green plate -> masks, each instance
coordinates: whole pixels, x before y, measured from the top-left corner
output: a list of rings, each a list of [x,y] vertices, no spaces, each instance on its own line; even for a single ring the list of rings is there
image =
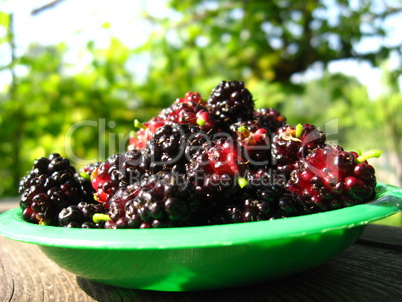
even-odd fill
[[[121,229],[117,230],[77,229],[35,225],[24,221],[19,208],[10,210],[0,215],[0,235],[15,240],[39,245],[46,255],[61,267],[81,277],[106,284],[128,288],[167,291],[180,291],[203,290],[232,287],[258,283],[291,275],[314,267],[330,259],[354,243],[368,223],[381,219],[396,213],[402,209],[402,188],[378,183],[376,199],[369,203],[322,213],[268,221],[211,226],[157,229]]]

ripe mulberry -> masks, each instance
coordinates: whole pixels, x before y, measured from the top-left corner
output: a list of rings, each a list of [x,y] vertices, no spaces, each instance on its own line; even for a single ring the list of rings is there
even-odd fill
[[[250,121],[242,122],[238,122],[231,125],[230,128],[234,135],[239,145],[243,147],[241,149],[243,158],[249,163],[250,167],[256,168],[267,167],[271,166],[271,135],[270,131],[265,128],[261,127],[254,119]]]
[[[253,118],[254,108],[254,101],[252,95],[241,81],[221,81],[213,90],[207,102],[208,111],[212,114],[219,123],[219,127],[226,130],[229,125],[236,122],[250,120]]]
[[[308,124],[303,125],[299,124],[294,127],[287,125],[280,128],[275,134],[272,139],[272,156],[273,164],[277,166],[278,171],[284,173],[285,177],[289,177],[291,172],[296,168],[299,160],[307,156],[311,150],[315,149],[315,148],[324,146],[326,139],[325,133],[319,130],[316,126]]]
[[[317,148],[300,161],[299,167],[291,173],[291,177],[287,185],[287,189],[294,194],[307,213],[311,213],[331,210],[345,207],[370,201],[374,197],[375,193],[376,180],[374,168],[368,164],[366,159],[361,157],[355,152],[346,152],[341,146],[329,144],[323,147]]]
[[[110,208],[109,215],[111,220],[106,223],[106,228],[152,228],[169,227],[190,226],[196,224],[202,217],[197,213],[201,209],[200,202],[195,196],[195,190],[193,186],[183,175],[179,175],[164,171],[164,172],[152,175],[145,179],[139,184],[120,189],[118,193],[114,195],[110,202]]]
[[[124,187],[136,181],[141,174],[141,152],[137,150],[131,150],[133,151],[128,151],[123,154],[117,153],[108,157],[106,161],[101,163],[91,174],[91,180],[92,186],[95,191],[94,195],[97,201],[103,203],[108,201],[117,191],[120,187]]]
[[[53,153],[48,158],[44,157],[35,160],[32,170],[27,173],[20,181],[19,193],[21,194],[20,205],[23,211],[22,215],[24,220],[37,224],[50,225],[57,225],[57,216],[60,210],[68,206],[77,204],[85,199],[86,193],[82,190],[81,185],[75,174],[76,170],[70,163],[68,159],[62,157],[57,153]]]
[[[71,205],[66,208],[62,209],[58,215],[59,222],[59,226],[63,227],[74,228],[104,228],[104,222],[100,223],[94,223],[93,218],[94,214],[105,214],[105,209],[103,204],[94,204],[82,202],[77,205]]]
[[[268,130],[272,133],[274,133],[280,128],[286,125],[286,117],[282,115],[279,111],[273,108],[261,108],[254,111],[254,118],[256,121],[260,126],[260,127],[264,128]]]

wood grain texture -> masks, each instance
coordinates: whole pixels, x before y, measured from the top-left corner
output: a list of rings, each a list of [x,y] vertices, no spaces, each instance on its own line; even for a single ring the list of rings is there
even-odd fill
[[[197,292],[157,292],[125,289],[96,283],[76,276],[62,269],[45,257],[37,246],[13,241],[0,236],[0,301],[105,301],[238,301],[376,301],[402,301],[402,228],[370,225],[357,243],[333,259],[320,266],[300,274],[280,280],[246,287],[213,291]]]
[[[364,244],[382,247],[386,247],[390,249],[394,249],[402,251],[402,227],[390,227],[382,225],[368,225],[366,230],[360,237],[358,241],[359,243]]]

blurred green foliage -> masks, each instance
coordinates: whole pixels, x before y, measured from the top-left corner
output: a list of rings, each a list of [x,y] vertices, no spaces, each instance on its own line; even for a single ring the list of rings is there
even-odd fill
[[[110,47],[104,51],[94,50],[89,43],[88,50],[93,56],[93,61],[79,74],[68,74],[63,58],[66,49],[65,45],[46,47],[32,45],[26,54],[18,58],[18,66],[26,68],[27,74],[16,78],[9,91],[0,95],[0,107],[1,113],[0,126],[2,130],[0,136],[0,154],[2,161],[0,172],[3,180],[0,193],[5,194],[16,194],[16,179],[24,175],[31,166],[34,159],[55,152],[82,160],[102,160],[110,153],[120,148],[118,139],[110,133],[126,133],[131,126],[133,118],[137,115],[135,87],[132,76],[124,67],[130,51],[118,41],[113,40]],[[126,141],[128,136],[121,139]],[[100,150],[100,147],[109,149]]]
[[[130,49],[114,37],[106,48],[98,49],[91,40],[81,52],[91,59],[83,67],[70,66],[64,58],[70,47],[64,44],[49,46],[33,45],[21,56],[11,58],[9,64],[0,67],[0,71],[13,74],[11,84],[0,92],[0,196],[17,196],[18,181],[31,167],[34,159],[57,152],[72,159],[78,168],[83,164],[105,159],[110,153],[123,151],[135,118],[145,121],[188,91],[198,91],[205,99],[220,80],[242,79],[256,99],[256,107],[275,107],[285,115],[291,125],[300,122],[314,123],[329,134],[329,139],[337,142],[349,149],[382,149],[397,155],[396,164],[402,172],[402,123],[399,118],[402,99],[398,84],[401,70],[388,71],[385,64],[391,52],[400,51],[397,47],[382,48],[374,52],[358,53],[353,46],[365,36],[382,36],[386,34],[378,21],[399,12],[401,8],[390,6],[387,11],[376,12],[372,10],[372,1],[361,1],[352,9],[345,0],[332,1],[332,7],[325,1],[202,1],[181,1],[171,0],[169,8],[175,18],[156,18],[144,12],[143,16],[156,28],[145,44],[135,49]],[[355,79],[341,74],[325,73],[322,78],[303,84],[295,84],[291,79],[293,75],[303,72],[316,61],[325,67],[329,62],[343,58],[356,58],[370,62],[375,66],[383,66],[385,84],[389,91],[377,99],[370,99],[366,88]],[[0,45],[13,49],[13,34],[9,14],[0,11],[0,25],[6,34],[0,38]],[[141,76],[135,68],[137,61],[150,62],[146,74]],[[335,7],[337,12],[330,19],[327,14]],[[106,23],[99,31],[108,30],[110,24]],[[402,174],[396,181],[402,182]]]

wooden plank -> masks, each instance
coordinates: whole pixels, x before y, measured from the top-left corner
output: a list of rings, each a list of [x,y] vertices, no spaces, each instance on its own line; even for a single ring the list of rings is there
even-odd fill
[[[402,227],[393,227],[382,225],[376,225],[370,224],[372,225],[368,225],[366,229],[361,236],[358,241],[359,243],[363,244],[378,245],[383,247],[385,245],[389,248],[394,248],[402,251]]]
[[[0,297],[0,301],[80,301],[94,301],[88,295],[77,287],[75,276],[61,269],[55,264],[45,257],[37,246],[13,241],[0,237]]]
[[[144,291],[119,288],[96,283],[76,276],[60,268],[44,256],[37,246],[29,244],[17,242],[0,237],[0,301],[124,301],[258,301],[388,301],[402,301],[402,251],[390,247],[388,242],[384,248],[379,241],[377,245],[365,244],[371,240],[385,238],[387,242],[400,234],[400,230],[388,227],[370,226],[365,233],[361,244],[355,244],[335,258],[320,266],[300,274],[280,280],[267,283],[239,288],[200,292],[178,293]]]

